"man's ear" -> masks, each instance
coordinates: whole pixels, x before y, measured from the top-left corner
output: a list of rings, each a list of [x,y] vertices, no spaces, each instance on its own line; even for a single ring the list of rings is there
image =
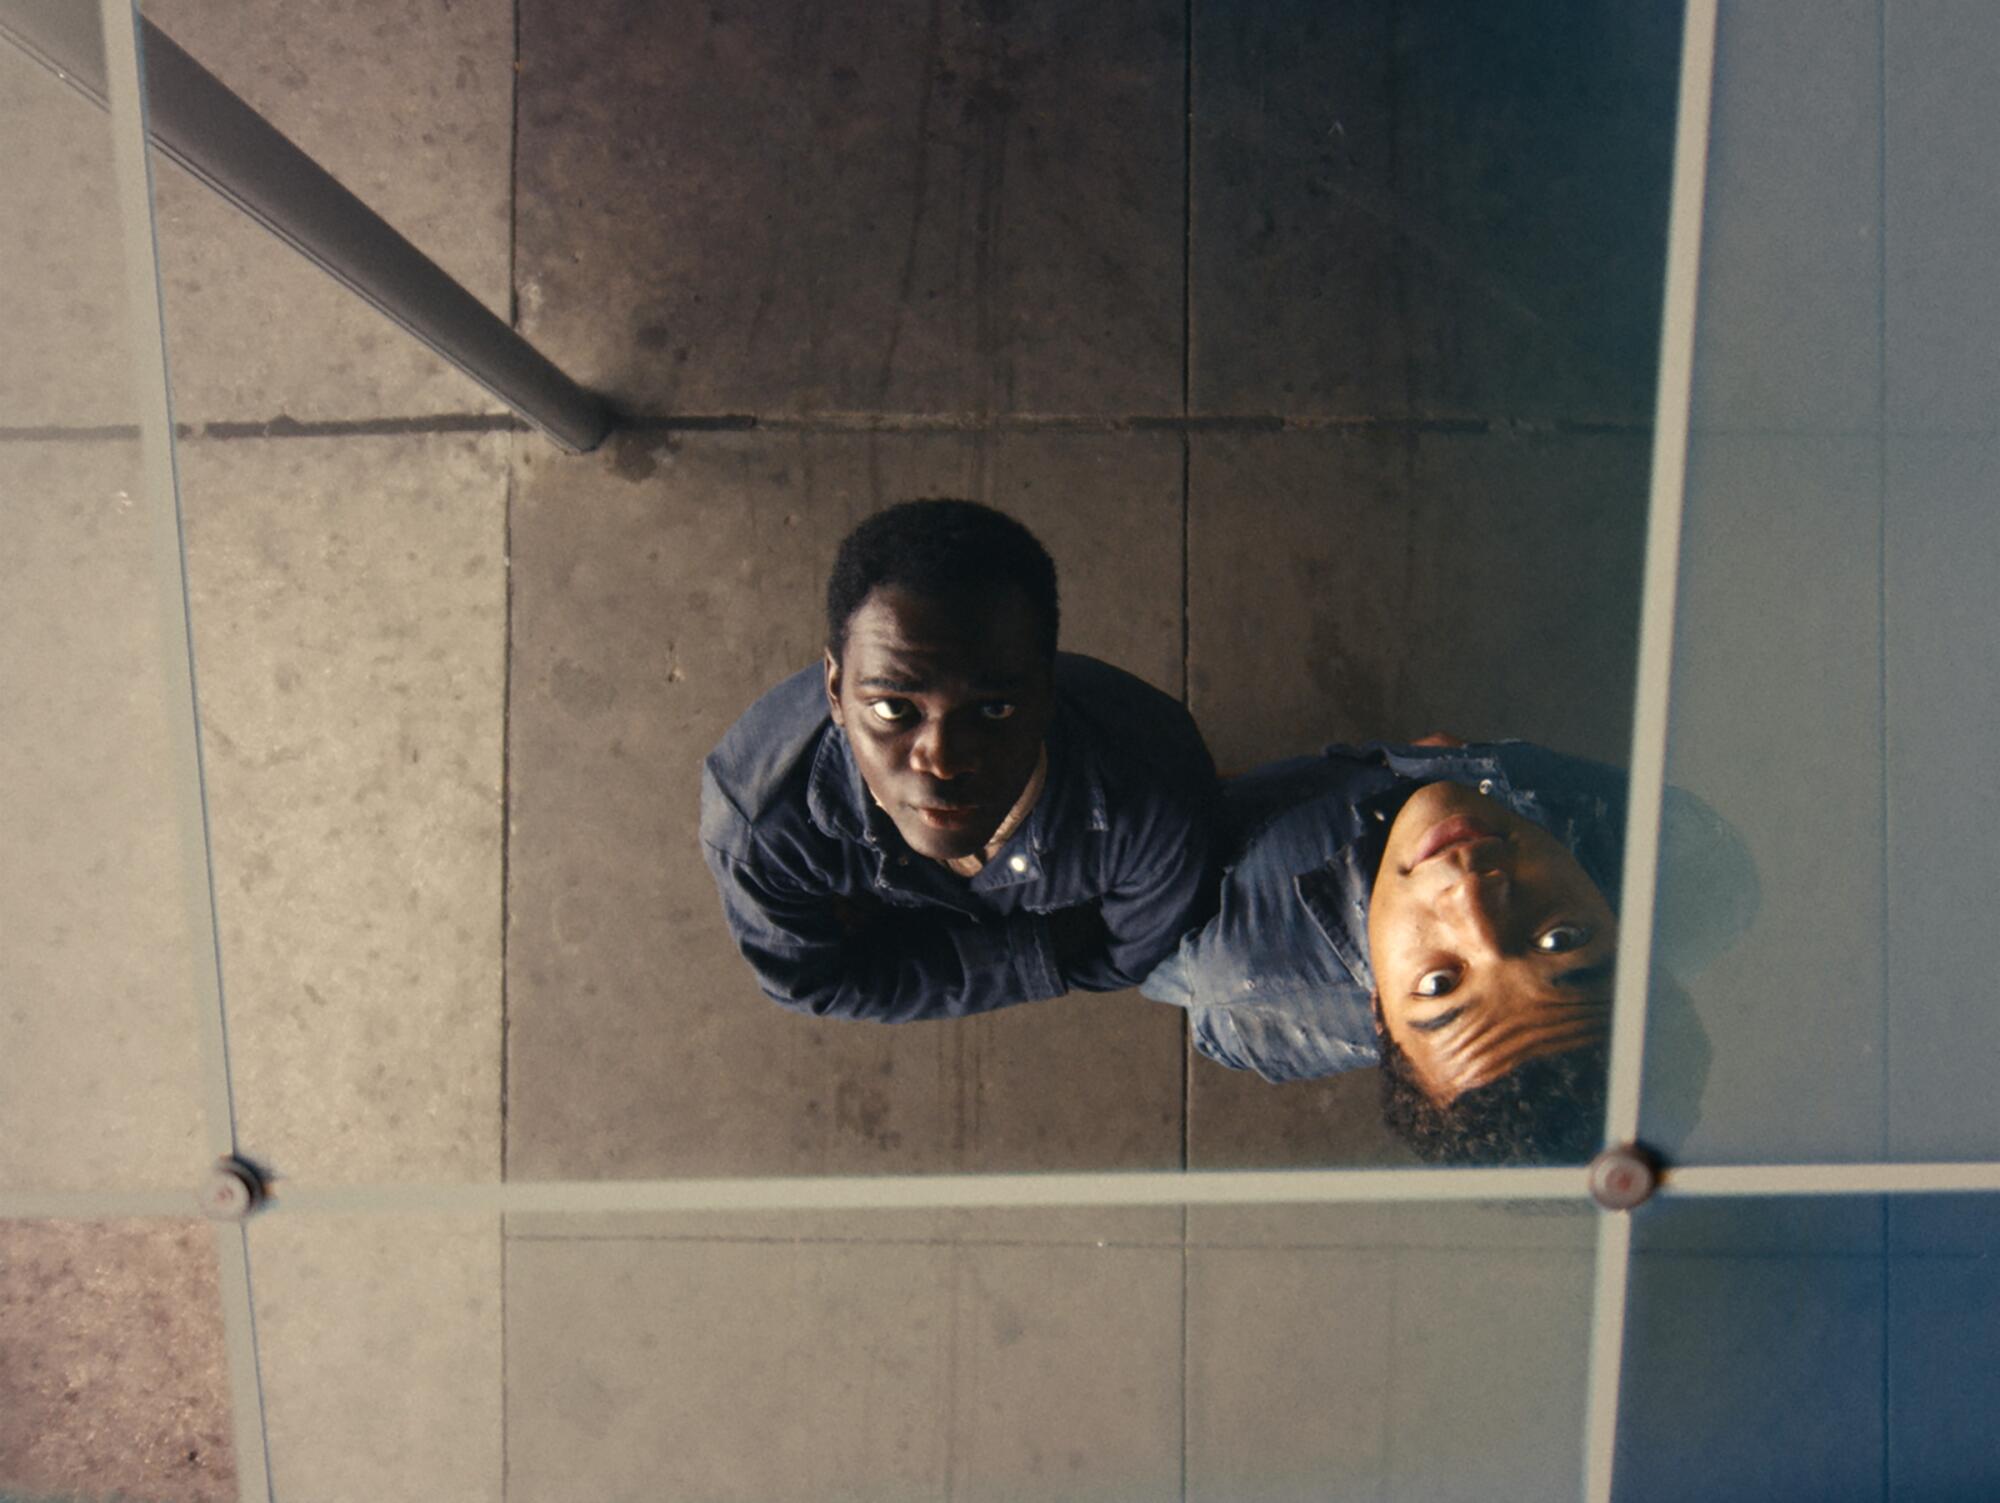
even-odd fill
[[[829,646],[823,653],[823,663],[825,690],[831,717],[835,725],[844,729],[843,710],[839,699],[841,666]]]

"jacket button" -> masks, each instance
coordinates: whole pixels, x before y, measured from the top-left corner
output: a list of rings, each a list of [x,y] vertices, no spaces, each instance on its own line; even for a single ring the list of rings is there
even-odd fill
[[[1028,862],[1025,856],[1018,854],[1010,858],[1009,865],[1011,870],[1018,874],[1026,872],[1028,868]]]
[[[1478,785],[1478,791],[1483,795],[1490,795],[1495,787],[1493,780],[1489,779],[1482,779]]]

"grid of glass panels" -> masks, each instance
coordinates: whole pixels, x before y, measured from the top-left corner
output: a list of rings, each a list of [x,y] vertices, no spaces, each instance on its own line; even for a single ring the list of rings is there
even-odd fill
[[[281,1181],[272,1207],[203,1241],[182,1219],[195,1197],[181,1171],[233,1141],[190,682],[181,566],[135,58],[109,4],[106,116],[79,98],[63,131],[22,142],[42,163],[0,187],[66,248],[64,318],[89,323],[89,341],[39,333],[5,372],[8,694],[46,733],[0,745],[17,798],[4,920],[39,941],[1,956],[23,1041],[6,1084],[0,1211],[12,1219],[3,1311],[50,1287],[115,1284],[120,1266],[170,1267],[201,1331],[172,1338],[191,1394],[233,1361],[234,1449],[49,1480],[182,1496],[280,1497],[337,1467],[381,1497],[445,1474],[469,1497],[514,1490],[745,1496],[1395,1496],[1969,1496],[1995,1486],[1996,1462],[1975,1438],[1992,1394],[1997,1109],[1980,1076],[2000,1037],[1980,981],[1976,894],[2000,829],[1973,758],[2000,715],[1985,662],[1999,565],[1991,252],[2000,204],[1972,186],[2000,131],[1982,104],[2000,67],[2000,24],[1966,6],[1725,7],[1689,6],[1654,502],[1656,516],[1635,764],[1664,783],[1656,848],[1632,841],[1658,886],[1651,935],[1631,940],[1614,1111],[1675,1163],[1662,1196],[1630,1217],[1596,1212],[1577,1171],[1395,1171],[638,1181]],[[152,964],[133,972],[66,919],[91,909],[146,937]],[[81,1353],[76,1372],[32,1375],[36,1403],[118,1402]],[[741,1405],[762,1409],[769,1447],[754,1458],[704,1444]],[[115,1256],[64,1249],[87,1218],[133,1217]],[[47,77],[0,48],[0,89],[41,88]],[[7,326],[31,332],[46,299],[26,298]],[[1114,1435],[1093,1417],[1106,1390],[1119,1395]],[[501,1408],[467,1373],[504,1373]]]

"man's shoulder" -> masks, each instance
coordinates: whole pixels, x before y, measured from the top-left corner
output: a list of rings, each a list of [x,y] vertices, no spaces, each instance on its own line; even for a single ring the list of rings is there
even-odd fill
[[[1059,653],[1054,670],[1056,694],[1068,728],[1094,749],[1101,761],[1174,781],[1213,782],[1214,766],[1193,717],[1179,700],[1131,672],[1082,654]]]
[[[821,665],[815,664],[787,677],[756,700],[734,723],[704,762],[704,780],[746,823],[757,824],[779,804],[796,798],[830,722]],[[708,810],[704,810],[704,826],[709,825]]]

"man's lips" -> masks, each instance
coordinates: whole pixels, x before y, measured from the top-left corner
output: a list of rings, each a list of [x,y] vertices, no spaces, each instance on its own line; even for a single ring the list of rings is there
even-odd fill
[[[1420,840],[1410,859],[1409,866],[1413,868],[1434,856],[1454,846],[1472,841],[1498,838],[1498,833],[1489,826],[1467,816],[1460,815],[1447,818],[1432,826]]]
[[[982,806],[975,804],[953,805],[912,806],[924,823],[932,828],[943,830],[957,830],[966,828],[975,822],[982,810]]]

